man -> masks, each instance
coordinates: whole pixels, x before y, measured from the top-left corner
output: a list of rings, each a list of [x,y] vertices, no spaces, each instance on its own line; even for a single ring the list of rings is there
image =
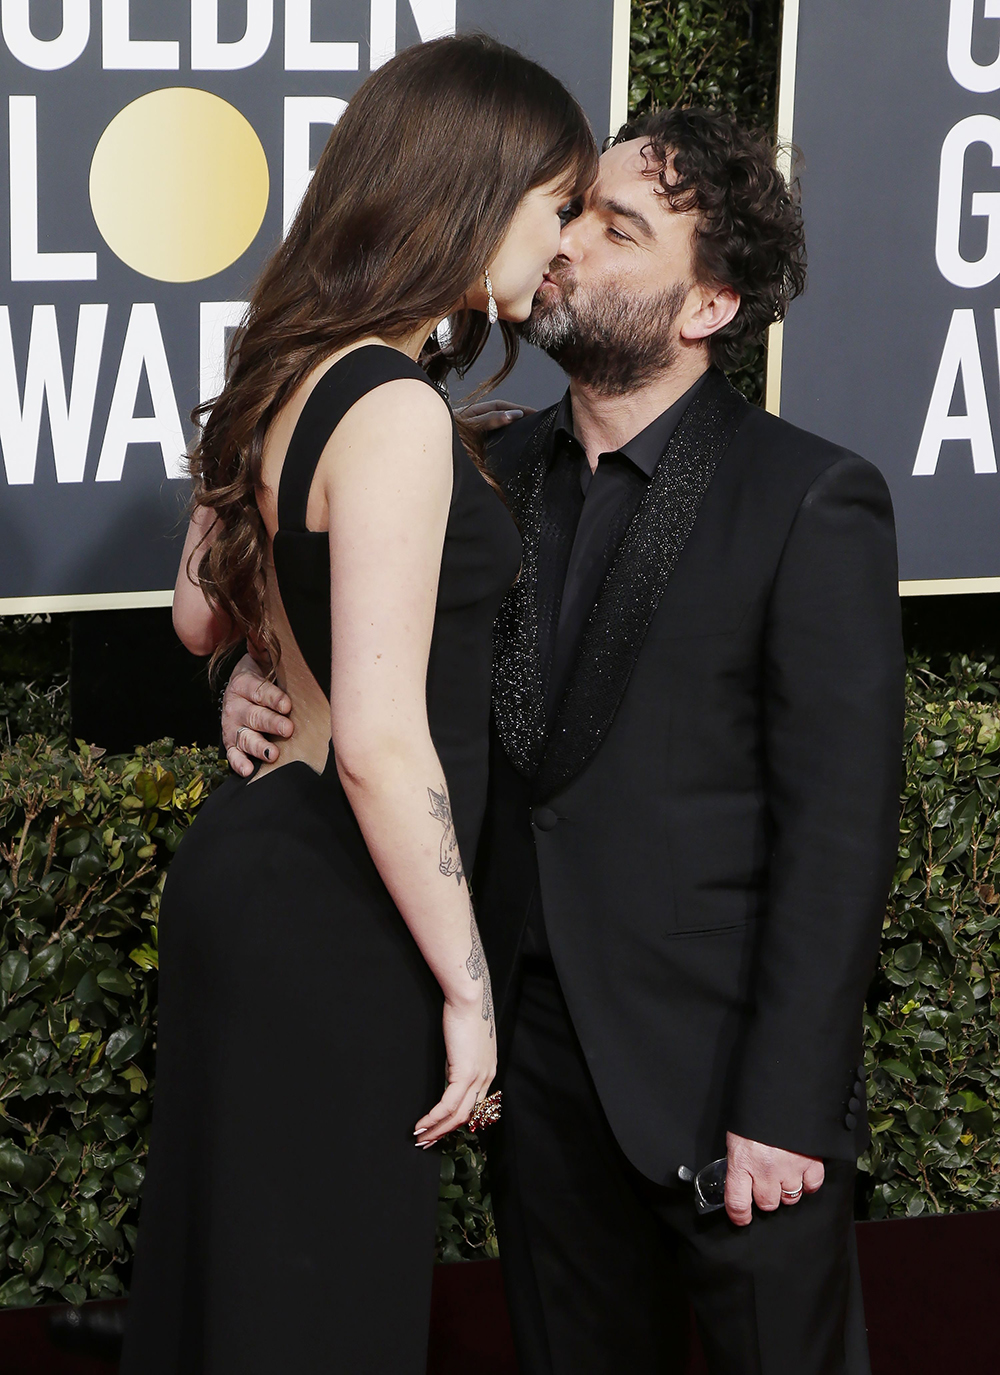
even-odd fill
[[[883,479],[867,462],[746,404],[722,375],[783,311],[803,280],[800,218],[769,147],[718,114],[686,110],[656,115],[624,128],[602,159],[601,175],[565,232],[525,333],[568,371],[571,389],[557,406],[516,420],[494,442],[493,465],[524,534],[523,571],[498,620],[492,789],[475,890],[501,1021],[503,1119],[488,1147],[505,1283],[523,1375],[643,1375],[684,1369],[687,1293],[713,1375],[865,1375],[868,1369],[851,1223],[855,1162],[866,1138],[860,1022],[895,853],[902,714],[902,657],[891,507]],[[246,729],[282,730],[277,718],[230,693],[225,732],[253,751],[276,747]],[[705,1212],[721,1192],[725,1159],[725,1211]]]

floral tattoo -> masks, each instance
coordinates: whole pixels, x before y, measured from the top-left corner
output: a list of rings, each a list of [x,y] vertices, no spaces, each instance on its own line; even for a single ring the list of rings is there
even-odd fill
[[[493,1037],[495,1027],[490,975],[470,899],[472,950],[465,966],[474,982],[483,978],[483,1005],[482,1014],[483,1020],[489,1022],[491,1039]]]
[[[465,877],[455,829],[452,810],[446,787],[442,785],[441,792],[428,788],[431,810],[430,815],[440,822],[444,828],[440,844],[439,861],[439,872],[446,877],[455,877],[460,886]],[[465,966],[472,981],[483,980],[483,1020],[489,1023],[491,1038],[494,1034],[495,1027],[490,975],[473,908],[470,895],[470,911],[472,948]]]
[[[445,786],[440,793],[428,787],[428,792],[432,808],[430,815],[442,823],[444,830],[440,845],[439,871],[446,877],[454,876],[460,885],[464,874],[450,802]]]

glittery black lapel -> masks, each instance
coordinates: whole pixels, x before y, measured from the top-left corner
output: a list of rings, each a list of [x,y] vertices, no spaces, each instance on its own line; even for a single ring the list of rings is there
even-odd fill
[[[749,407],[720,371],[709,374],[682,416],[609,570],[583,636],[578,659],[553,724],[538,776],[538,794],[549,796],[581,769],[599,747],[620,705],[649,624],[690,532],[717,465]]]
[[[504,599],[494,628],[493,701],[497,730],[509,758],[518,770],[529,777],[537,771],[544,751],[546,730],[543,675],[539,647],[538,614],[538,560],[543,504],[543,487],[552,432],[558,407],[553,407],[533,431],[516,474],[505,485],[505,494],[511,511],[520,527],[523,541],[522,564],[519,577]]]

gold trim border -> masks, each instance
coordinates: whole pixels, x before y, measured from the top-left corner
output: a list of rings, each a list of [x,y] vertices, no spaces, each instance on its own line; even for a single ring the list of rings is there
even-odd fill
[[[14,598],[0,598],[0,616],[30,614],[61,613],[75,611],[130,609],[172,606],[173,593],[173,589],[161,591],[145,591],[90,594],[71,594],[47,596]]]
[[[630,46],[631,0],[613,0],[611,59],[610,120],[610,133],[615,134],[628,117],[628,102],[630,71]]]
[[[1000,577],[980,577],[976,578],[964,578],[903,581],[899,583],[900,596],[920,596],[953,594],[1000,593]]]
[[[778,165],[786,180],[790,182],[792,171],[792,150],[800,0],[784,0],[782,16],[781,45],[778,84],[777,134],[779,145]],[[768,336],[765,406],[768,411],[776,415],[780,414],[783,339],[783,324],[779,323],[771,325]]]

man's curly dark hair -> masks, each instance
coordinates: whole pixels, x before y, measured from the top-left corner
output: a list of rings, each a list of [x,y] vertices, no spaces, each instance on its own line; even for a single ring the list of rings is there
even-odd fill
[[[790,187],[776,165],[776,142],[761,131],[748,131],[727,115],[700,107],[649,113],[623,126],[611,142],[617,144],[641,138],[650,176],[656,176],[673,210],[698,212],[694,252],[698,279],[731,287],[740,294],[741,304],[733,320],[709,338],[710,360],[723,370],[731,370],[743,363],[748,347],[762,341],[769,325],[783,319],[790,303],[804,289],[806,276],[804,233],[796,187]],[[675,180],[666,180],[671,158]]]

